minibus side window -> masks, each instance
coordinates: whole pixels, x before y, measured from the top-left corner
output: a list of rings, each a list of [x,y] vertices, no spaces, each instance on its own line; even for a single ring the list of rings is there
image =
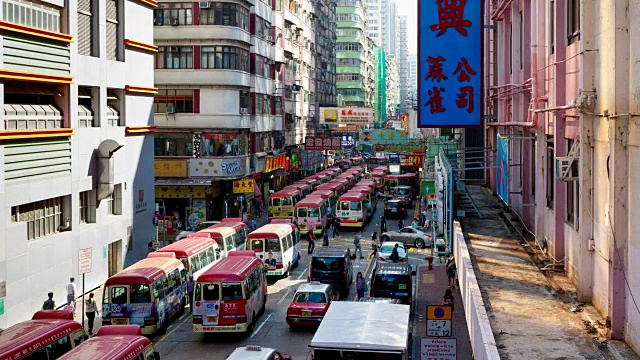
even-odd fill
[[[214,262],[216,258],[212,247],[210,247],[206,249],[206,251],[207,263],[210,264]]]
[[[115,287],[111,287],[111,302],[114,304],[126,304],[127,302],[127,288],[122,286],[113,286]]]
[[[202,287],[201,283],[197,283],[195,284],[194,295],[194,299],[197,300],[201,300],[200,296],[201,296]]]
[[[231,235],[224,238],[226,239],[224,240],[226,251],[229,252],[235,250],[235,244]]]

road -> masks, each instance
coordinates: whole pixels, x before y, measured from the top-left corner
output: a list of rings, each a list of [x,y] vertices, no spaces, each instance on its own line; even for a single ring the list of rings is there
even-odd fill
[[[259,319],[252,334],[245,337],[216,335],[210,339],[205,340],[202,334],[193,333],[192,328],[191,317],[188,313],[181,318],[173,321],[165,334],[156,336],[153,341],[163,360],[181,360],[186,358],[190,360],[205,359],[211,360],[224,359],[236,348],[248,345],[258,345],[277,349],[282,353],[292,355],[293,359],[311,359],[309,345],[313,337],[315,329],[291,331],[285,320],[286,311],[296,289],[300,284],[307,281],[307,276],[309,257],[306,251],[307,242],[303,240],[302,258],[299,266],[293,270],[288,278],[273,279],[269,281],[268,292],[268,299],[265,312]],[[364,272],[369,284],[370,274],[373,266],[367,256],[371,251],[371,234],[380,229],[380,219],[383,212],[384,202],[380,200],[372,221],[366,225],[362,235],[363,252],[365,259],[355,259],[354,274],[360,271]],[[353,251],[353,238],[356,232],[342,231],[340,239],[330,240],[330,247],[350,247]],[[409,261],[415,269],[425,264],[424,257],[429,250],[421,250],[409,249]],[[347,300],[352,301],[355,297],[355,280]],[[396,221],[389,220],[387,229],[392,230],[397,228]],[[413,214],[411,211],[404,224],[406,225]],[[320,247],[322,241],[316,241]],[[416,289],[414,278],[414,290]]]

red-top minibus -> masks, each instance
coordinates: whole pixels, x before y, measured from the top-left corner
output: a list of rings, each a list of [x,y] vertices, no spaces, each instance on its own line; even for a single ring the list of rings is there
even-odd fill
[[[363,229],[365,225],[366,215],[365,203],[366,199],[364,194],[351,192],[347,192],[338,199],[336,210],[336,215],[339,220],[340,227],[355,227]]]
[[[183,262],[186,269],[196,278],[200,273],[209,268],[212,264],[221,259],[221,249],[217,242],[213,239],[205,237],[189,237],[159,249],[155,252],[149,253],[147,258],[160,257],[165,254],[174,254],[176,258]]]
[[[73,312],[66,310],[45,310],[36,312],[30,320],[19,323],[0,331],[0,359],[14,360],[23,359],[56,359],[76,347],[88,338],[81,325],[74,320]]]
[[[95,336],[83,343],[64,355],[58,360],[160,360],[159,352],[155,352],[152,342],[147,338],[143,336],[140,327],[135,325],[115,325],[106,327],[100,328]]]
[[[294,221],[298,224],[300,231],[304,234],[308,232],[311,227],[315,235],[323,236],[322,235],[327,227],[328,211],[329,208],[328,201],[319,196],[309,196],[298,202],[294,207]]]
[[[261,227],[249,234],[244,249],[254,251],[257,257],[263,261],[269,260],[270,255],[274,258],[276,266],[268,265],[268,269],[267,276],[288,276],[292,268],[298,265],[300,258],[300,247],[299,238],[291,225],[270,223]]]
[[[224,332],[239,332],[250,333],[255,325],[257,316],[263,313],[267,299],[267,284],[264,263],[250,251],[235,251],[217,263],[199,277],[196,281],[194,294],[193,331],[197,333]]]
[[[208,237],[216,241],[220,249],[221,257],[227,257],[230,251],[244,250],[244,242],[249,232],[248,226],[238,218],[230,218],[228,219],[224,219],[218,224],[208,227],[197,232],[188,235],[187,238],[196,237]]]

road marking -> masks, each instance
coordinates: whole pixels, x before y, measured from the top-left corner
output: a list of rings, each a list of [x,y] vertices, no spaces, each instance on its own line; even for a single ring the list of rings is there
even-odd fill
[[[188,315],[181,323],[172,330],[164,335],[162,338],[155,343],[156,346],[163,342],[165,339],[171,335],[183,325],[186,321],[190,319],[192,315]]]
[[[282,303],[283,300],[287,298],[289,293],[291,290],[292,289],[288,289],[283,296],[277,303],[278,305]]]
[[[253,338],[261,329],[269,319],[272,315],[273,314],[269,314],[266,319],[264,319],[261,323],[254,331],[250,336],[250,338]]]
[[[307,267],[297,278],[297,280],[300,280],[304,275],[308,269]]]

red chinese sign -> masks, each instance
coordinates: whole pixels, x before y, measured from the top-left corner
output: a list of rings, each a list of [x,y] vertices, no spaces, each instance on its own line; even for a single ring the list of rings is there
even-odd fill
[[[305,150],[340,150],[342,145],[341,141],[343,140],[339,137],[331,137],[327,138],[315,137],[307,137],[305,140]]]
[[[415,155],[402,155],[401,159],[401,165],[403,166],[416,167],[422,167],[423,163],[423,155],[417,155],[413,154]]]

